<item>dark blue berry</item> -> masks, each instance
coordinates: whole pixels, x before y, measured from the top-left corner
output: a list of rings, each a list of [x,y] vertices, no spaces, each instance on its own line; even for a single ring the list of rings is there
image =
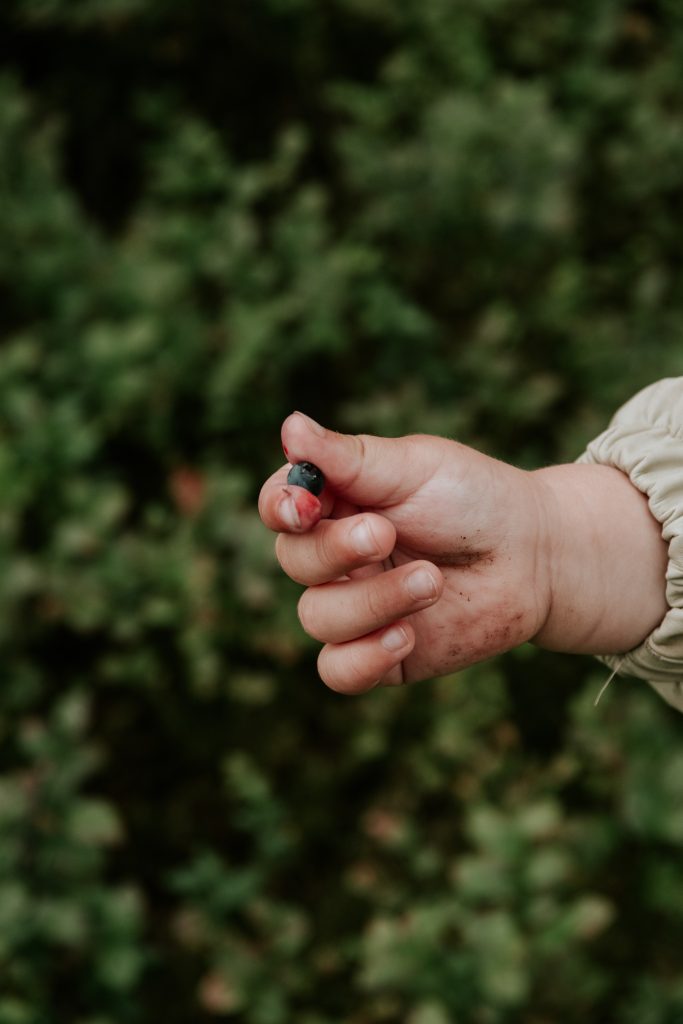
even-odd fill
[[[321,470],[313,464],[309,462],[301,462],[292,466],[287,478],[287,483],[292,485],[301,486],[316,496],[321,493],[325,485],[325,479]]]

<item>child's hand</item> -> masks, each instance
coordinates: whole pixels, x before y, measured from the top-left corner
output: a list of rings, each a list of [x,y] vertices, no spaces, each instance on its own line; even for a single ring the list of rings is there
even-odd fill
[[[282,439],[289,462],[310,461],[322,469],[327,483],[320,499],[299,487],[287,486],[287,465],[275,473],[262,489],[259,506],[263,522],[278,533],[276,549],[280,563],[289,576],[306,586],[298,607],[303,629],[324,644],[319,657],[319,675],[334,691],[358,694],[380,683],[391,685],[446,674],[530,640],[555,649],[605,653],[633,647],[663,615],[663,575],[667,551],[643,497],[623,474],[608,467],[571,465],[528,473],[455,442],[426,434],[392,439],[336,434],[300,414],[293,414],[283,424]],[[633,566],[623,576],[623,536],[615,540],[610,514],[617,515],[635,557],[646,559],[643,578],[635,578],[634,609],[623,614],[625,583]],[[622,552],[612,576],[604,568],[613,564],[616,550]],[[619,615],[609,606],[619,600]]]
[[[321,501],[299,488],[286,486],[287,466],[277,472],[264,486],[259,505],[265,524],[278,531],[277,554],[284,571],[307,587],[298,606],[303,629],[325,644],[319,659],[320,676],[333,689],[349,693],[365,691],[378,683],[394,684],[449,672],[528,640],[541,628],[548,611],[549,585],[538,550],[539,510],[530,475],[452,441],[424,435],[392,439],[343,435],[322,429],[298,413],[286,420],[281,437],[291,462],[309,460],[322,469],[327,481]]]

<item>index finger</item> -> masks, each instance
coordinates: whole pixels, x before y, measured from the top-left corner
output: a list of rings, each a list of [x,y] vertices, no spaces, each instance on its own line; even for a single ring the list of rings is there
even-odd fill
[[[301,486],[287,485],[287,476],[292,464],[287,464],[275,472],[264,484],[259,495],[258,508],[262,520],[267,527],[276,532],[302,533],[312,528],[324,515],[328,515],[333,505],[333,499],[325,490],[319,498]]]

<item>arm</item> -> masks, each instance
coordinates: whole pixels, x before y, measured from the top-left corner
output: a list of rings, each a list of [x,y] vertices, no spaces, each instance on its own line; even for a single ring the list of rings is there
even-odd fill
[[[683,504],[668,492],[683,490],[683,379],[675,382],[681,424],[661,423],[673,400],[658,386],[631,401],[577,463],[527,473],[452,441],[424,435],[393,439],[337,434],[296,413],[283,424],[283,443],[291,461],[309,460],[323,468],[329,483],[319,501],[298,488],[285,488],[286,465],[261,489],[260,508],[265,524],[279,533],[276,553],[286,573],[305,586],[298,609],[304,628],[324,645],[319,658],[320,677],[335,690],[348,693],[449,673],[529,640],[547,649],[598,654],[627,673],[651,680],[668,700],[683,708],[678,678],[683,679],[683,613],[672,605],[683,607],[683,542],[676,547]],[[409,585],[418,569],[432,585],[420,596]],[[374,542],[362,551],[353,540],[368,529]],[[284,515],[293,500],[296,514]]]
[[[668,609],[665,588],[668,553],[661,526],[650,512],[646,498],[621,471],[609,466],[572,464],[541,469],[530,476],[543,493],[545,527],[541,548],[551,576],[549,612],[543,626],[532,641],[547,649],[576,653],[604,654],[625,652],[639,645],[663,618]]]

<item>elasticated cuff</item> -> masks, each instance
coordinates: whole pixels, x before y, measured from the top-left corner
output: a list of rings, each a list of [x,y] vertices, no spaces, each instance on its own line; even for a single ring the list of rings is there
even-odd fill
[[[668,544],[668,564],[666,574],[666,597],[669,609],[663,620],[638,647],[621,655],[600,656],[600,660],[618,672],[647,680],[669,704],[683,712],[683,377],[662,380],[642,390],[620,408],[605,431],[590,443],[577,462],[614,466],[627,474],[634,485],[647,496],[650,510],[662,527],[662,537]]]

